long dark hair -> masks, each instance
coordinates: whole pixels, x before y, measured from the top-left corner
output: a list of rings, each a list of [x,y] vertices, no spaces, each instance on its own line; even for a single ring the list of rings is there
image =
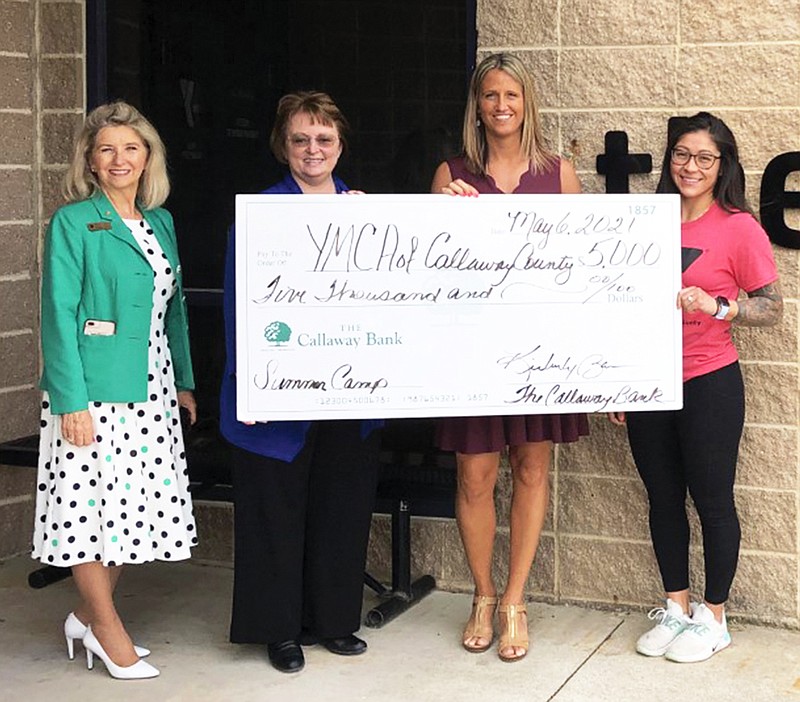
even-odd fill
[[[692,116],[671,118],[669,122],[667,144],[662,163],[661,175],[656,192],[661,193],[678,193],[679,191],[671,176],[670,170],[672,150],[684,134],[704,131],[708,133],[721,155],[718,175],[713,192],[714,199],[721,208],[730,214],[740,211],[752,213],[746,201],[744,172],[739,160],[738,148],[733,133],[721,119],[707,112],[700,112]]]

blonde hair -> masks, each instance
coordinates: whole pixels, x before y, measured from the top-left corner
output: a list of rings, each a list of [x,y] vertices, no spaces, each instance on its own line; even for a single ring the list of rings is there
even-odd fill
[[[148,151],[148,160],[139,182],[137,194],[137,199],[144,209],[153,209],[163,204],[169,195],[170,187],[166,164],[166,153],[164,145],[155,128],[136,108],[122,101],[118,101],[98,106],[88,114],[74,145],[73,156],[64,180],[63,191],[67,200],[71,202],[87,199],[102,188],[91,169],[89,161],[99,132],[106,127],[126,126],[134,130],[141,139]]]
[[[485,129],[479,120],[480,93],[484,79],[489,72],[496,69],[504,71],[521,85],[523,94],[523,122],[520,147],[522,152],[528,156],[533,173],[545,170],[555,162],[557,156],[546,147],[540,123],[533,80],[521,60],[513,55],[505,53],[497,53],[485,57],[474,70],[469,87],[462,131],[465,161],[468,170],[478,175],[485,175],[488,157]]]
[[[349,126],[343,114],[330,96],[326,93],[315,91],[299,91],[284,95],[279,101],[276,113],[276,119],[270,137],[270,147],[277,160],[283,164],[287,164],[286,146],[288,123],[296,114],[305,113],[311,118],[312,122],[334,127],[337,131],[342,148],[342,153],[347,153],[347,145],[346,136]]]

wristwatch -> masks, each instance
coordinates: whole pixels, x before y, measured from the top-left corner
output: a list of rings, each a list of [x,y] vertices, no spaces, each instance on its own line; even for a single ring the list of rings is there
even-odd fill
[[[716,297],[717,309],[716,313],[714,315],[715,318],[719,320],[724,320],[726,317],[730,309],[730,304],[728,299],[722,296]]]

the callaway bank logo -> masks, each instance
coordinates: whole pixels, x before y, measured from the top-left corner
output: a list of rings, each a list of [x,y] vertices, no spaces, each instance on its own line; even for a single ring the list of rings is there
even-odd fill
[[[371,330],[362,331],[359,325],[343,325],[343,329],[338,332],[323,331],[310,333],[306,332],[297,333],[294,338],[296,344],[300,347],[361,347],[403,345],[403,337],[396,331],[379,333]],[[271,346],[286,346],[292,337],[293,332],[289,325],[281,321],[273,321],[265,327],[264,336]]]
[[[292,329],[285,323],[281,321],[273,321],[266,326],[264,332],[264,337],[271,345],[278,346],[285,346],[290,340],[292,333]]]

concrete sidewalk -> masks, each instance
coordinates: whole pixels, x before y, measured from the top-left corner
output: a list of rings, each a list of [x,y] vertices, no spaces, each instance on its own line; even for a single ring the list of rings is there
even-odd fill
[[[306,670],[295,675],[277,673],[269,666],[263,647],[230,645],[227,636],[232,570],[188,564],[152,564],[128,568],[120,586],[120,610],[136,641],[153,649],[150,661],[162,670],[159,678],[147,681],[114,681],[98,660],[93,671],[87,671],[81,645],[75,661],[68,660],[60,626],[73,604],[73,587],[69,579],[37,591],[27,587],[27,575],[37,564],[24,556],[0,564],[0,699],[12,701],[105,702],[219,701],[334,702],[356,700],[434,702],[515,702],[691,701],[772,702],[789,699],[800,702],[800,632],[732,624],[733,645],[703,664],[680,665],[635,654],[634,641],[649,625],[644,612],[610,613],[570,606],[529,605],[532,646],[526,660],[508,665],[498,660],[495,647],[485,654],[469,654],[460,647],[460,632],[470,606],[470,596],[436,592],[382,629],[362,628],[360,635],[370,643],[367,655],[353,658],[335,657],[319,646],[306,648]],[[366,593],[364,606],[371,606],[376,598]]]

